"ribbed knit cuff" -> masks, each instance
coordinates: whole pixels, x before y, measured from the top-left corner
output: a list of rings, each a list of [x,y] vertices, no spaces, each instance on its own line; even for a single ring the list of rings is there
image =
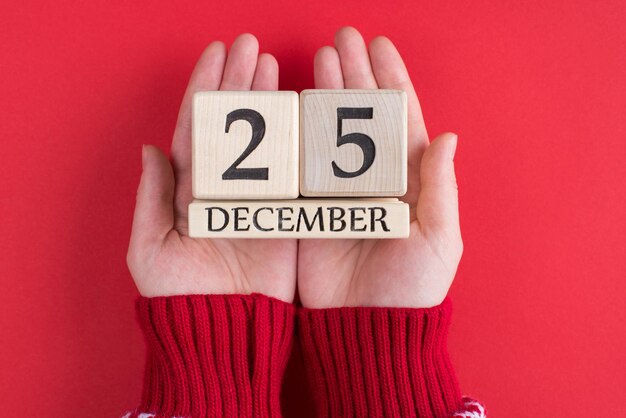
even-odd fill
[[[463,406],[457,380],[447,353],[447,336],[451,313],[451,303],[446,299],[441,305],[427,309],[393,308],[363,308],[302,309],[298,311],[299,327],[299,338],[320,416],[419,417],[446,417]]]
[[[142,401],[137,411],[153,413],[158,417],[213,417],[217,416],[250,417],[279,417],[281,381],[291,347],[295,310],[293,305],[258,294],[248,295],[203,295],[139,298],[136,305],[139,321],[147,342],[147,360]]]

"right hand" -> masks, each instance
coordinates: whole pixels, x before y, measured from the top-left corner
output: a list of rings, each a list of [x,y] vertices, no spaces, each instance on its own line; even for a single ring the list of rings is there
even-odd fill
[[[141,294],[147,297],[189,294],[239,294],[260,293],[288,302],[293,302],[296,279],[297,240],[210,239],[193,239],[188,236],[188,205],[192,201],[191,182],[191,105],[193,94],[198,91],[218,90],[278,90],[278,64],[271,54],[258,54],[258,42],[252,34],[242,34],[235,40],[229,53],[222,42],[212,42],[201,56],[192,75],[181,106],[171,148],[171,164],[163,153],[155,146],[144,146],[142,155],[143,171],[139,187],[127,260],[130,271]]]

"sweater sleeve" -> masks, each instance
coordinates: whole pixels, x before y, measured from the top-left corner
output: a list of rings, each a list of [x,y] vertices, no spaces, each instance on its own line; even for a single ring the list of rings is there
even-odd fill
[[[142,398],[139,408],[125,417],[152,417],[156,418],[233,416],[240,417],[280,417],[280,390],[282,378],[291,347],[295,311],[293,305],[258,294],[248,295],[203,295],[139,298],[136,304],[137,313],[147,346],[147,360]]]
[[[319,416],[326,417],[353,416],[400,417],[437,417],[460,416],[457,411],[467,411],[466,403],[472,401],[462,398],[457,380],[447,352],[447,335],[450,321],[451,303],[447,298],[441,305],[427,309],[393,308],[364,308],[301,309],[298,314],[299,324],[299,338]]]

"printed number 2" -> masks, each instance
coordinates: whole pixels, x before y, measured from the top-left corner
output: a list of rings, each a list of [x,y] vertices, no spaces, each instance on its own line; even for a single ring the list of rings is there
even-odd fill
[[[358,170],[351,172],[343,171],[333,160],[332,165],[334,176],[341,178],[353,178],[362,174],[370,168],[374,161],[375,157],[375,145],[372,138],[362,133],[352,133],[343,135],[342,130],[342,121],[345,119],[373,119],[373,108],[343,108],[341,107],[337,109],[337,147],[347,144],[355,144],[361,148],[363,155],[363,161],[362,165]]]
[[[265,134],[265,121],[262,115],[254,110],[250,109],[238,109],[229,113],[226,119],[225,132],[227,134],[232,123],[239,120],[244,120],[250,124],[252,129],[252,137],[250,142],[244,151],[222,175],[222,180],[268,180],[268,168],[239,168],[238,165],[256,149],[262,140]]]

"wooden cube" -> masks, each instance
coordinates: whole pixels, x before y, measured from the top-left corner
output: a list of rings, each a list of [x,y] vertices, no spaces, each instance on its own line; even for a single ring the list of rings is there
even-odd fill
[[[406,193],[407,183],[407,106],[406,95],[403,91],[387,90],[304,90],[300,97],[300,193],[305,196],[401,196]]]
[[[284,199],[298,197],[299,162],[298,157],[299,146],[298,135],[298,96],[296,92],[282,91],[212,91],[195,93],[193,101],[192,138],[192,195],[198,199]]]
[[[196,200],[189,205],[189,233],[192,238],[296,238],[301,239],[312,238],[369,239],[406,238],[410,234],[410,216],[409,205],[396,199],[311,199],[301,198],[293,200],[243,201],[204,201]]]

